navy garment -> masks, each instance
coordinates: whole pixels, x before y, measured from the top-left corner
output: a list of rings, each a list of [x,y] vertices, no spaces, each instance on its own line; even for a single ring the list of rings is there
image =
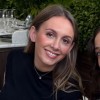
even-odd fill
[[[23,51],[17,50],[13,50],[8,56],[6,70],[5,84],[0,94],[0,100],[55,100],[55,95],[53,95],[53,91],[52,86],[53,88],[52,79],[52,72],[49,73],[44,76],[43,76],[41,80],[39,79],[37,74],[35,70],[34,69],[33,59],[34,59],[32,55],[30,54],[24,53]],[[56,100],[80,100],[80,99],[82,96],[80,92],[79,91],[75,91],[70,93],[62,92],[64,91],[59,91],[58,94],[58,99]],[[44,74],[46,73],[42,72],[41,72],[37,70],[39,74],[43,75]]]

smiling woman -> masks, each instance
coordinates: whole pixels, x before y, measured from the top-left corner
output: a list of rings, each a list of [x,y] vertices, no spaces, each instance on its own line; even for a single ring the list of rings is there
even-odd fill
[[[47,21],[43,23],[39,29],[40,30],[36,30],[34,26],[31,27],[30,32],[30,37],[31,41],[36,43],[35,48],[35,57],[34,62],[38,69],[41,69],[41,71],[52,71],[58,62],[62,60],[70,51],[72,48],[74,44],[72,43],[74,39],[74,33],[73,28],[69,20],[68,21],[65,17],[61,16],[60,17],[56,16],[58,17],[53,17],[51,18]],[[65,26],[62,25],[64,24]]]
[[[5,84],[1,92],[0,96],[0,100],[67,100],[77,100],[82,99],[83,88],[82,87],[81,79],[76,70],[75,65],[76,67],[77,47],[77,36],[78,38],[76,22],[73,17],[69,11],[68,11],[60,5],[50,5],[41,11],[34,19],[29,29],[29,41],[27,46],[24,51],[13,51],[9,54],[7,63],[6,70]]]

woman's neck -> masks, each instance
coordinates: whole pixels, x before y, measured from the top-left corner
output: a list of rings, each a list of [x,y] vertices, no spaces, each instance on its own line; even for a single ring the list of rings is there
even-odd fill
[[[53,70],[54,68],[54,66],[50,66],[43,64],[45,65],[41,64],[40,64],[36,62],[34,62],[35,67],[40,71],[43,72],[49,72]]]

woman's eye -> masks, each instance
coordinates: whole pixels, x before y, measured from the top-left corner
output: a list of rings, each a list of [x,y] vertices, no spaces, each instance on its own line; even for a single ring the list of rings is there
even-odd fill
[[[72,41],[69,39],[63,39],[63,43],[67,45],[71,45]]]
[[[100,56],[100,52],[96,52],[96,55],[99,56]]]
[[[47,35],[47,36],[51,38],[55,36],[54,35],[52,32],[49,32],[45,34]]]

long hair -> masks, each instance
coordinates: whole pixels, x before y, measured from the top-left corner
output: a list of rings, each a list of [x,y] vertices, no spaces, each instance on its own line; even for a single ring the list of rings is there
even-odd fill
[[[95,66],[95,68],[98,64],[97,63],[97,58],[95,52],[95,38],[100,31],[100,27],[98,27],[95,31],[88,43],[87,48],[88,51],[91,57],[93,62],[94,62]]]
[[[89,55],[89,58],[91,62],[90,61],[91,65],[90,68],[92,69],[90,73],[91,73],[91,77],[92,79],[88,81],[92,81],[90,82],[94,84],[90,85],[92,84],[89,84],[90,88],[90,91],[88,91],[89,89],[86,90],[86,93],[87,91],[90,96],[90,100],[96,100],[96,96],[97,98],[96,94],[97,94],[99,90],[99,96],[100,94],[100,76],[99,78],[100,73],[100,69],[98,65],[98,61],[95,51],[95,40],[96,36],[100,33],[100,27],[98,27],[94,32],[88,43],[87,47],[87,51]],[[95,87],[93,89],[90,87]]]
[[[59,62],[53,71],[53,76],[54,90],[56,91],[60,90],[67,91],[67,89],[69,86],[73,86],[79,89],[80,91],[82,88],[81,79],[77,72],[75,67],[76,63],[77,53],[77,46],[78,42],[77,44],[78,37],[77,26],[75,20],[70,12],[60,5],[50,5],[44,9],[34,18],[31,26],[35,26],[36,30],[40,30],[39,29],[43,23],[53,17],[58,16],[63,16],[67,19],[69,20],[72,25],[74,32],[74,41],[73,39],[74,45],[72,49],[68,55],[66,55],[66,56],[63,60]],[[25,50],[25,52],[30,53],[34,53],[35,43],[34,43],[29,39],[28,45],[27,46]],[[71,83],[70,79],[75,80],[76,83],[78,83],[78,85],[74,85],[76,84]]]

